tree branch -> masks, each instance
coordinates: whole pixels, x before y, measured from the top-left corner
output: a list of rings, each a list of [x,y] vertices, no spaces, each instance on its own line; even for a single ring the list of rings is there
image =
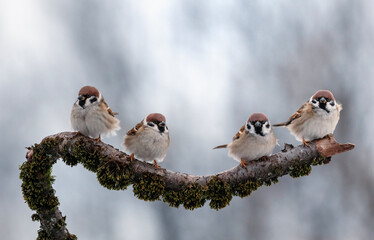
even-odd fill
[[[295,148],[291,145],[286,144],[284,150],[267,158],[249,162],[245,168],[238,166],[229,170],[213,175],[195,176],[171,171],[161,168],[156,169],[150,164],[135,160],[131,161],[128,155],[109,145],[81,135],[69,132],[64,132],[44,138],[40,144],[36,144],[30,148],[26,156],[27,160],[20,166],[21,174],[23,195],[30,208],[38,213],[33,215],[33,220],[40,220],[41,226],[38,239],[77,239],[69,233],[65,226],[65,220],[58,208],[59,203],[52,186],[54,180],[51,174],[53,164],[60,158],[68,165],[74,166],[80,163],[87,169],[96,173],[100,184],[109,189],[124,190],[132,183],[134,194],[140,199],[152,201],[161,199],[175,208],[182,204],[186,209],[192,209],[203,206],[208,199],[210,207],[217,210],[228,205],[233,196],[245,197],[262,185],[269,185],[273,182],[277,182],[277,178],[288,174],[292,177],[298,177],[308,175],[311,171],[311,165],[317,165],[329,162],[333,155],[354,149],[354,144],[338,144],[334,138],[326,138],[311,142],[308,148],[301,145]]]

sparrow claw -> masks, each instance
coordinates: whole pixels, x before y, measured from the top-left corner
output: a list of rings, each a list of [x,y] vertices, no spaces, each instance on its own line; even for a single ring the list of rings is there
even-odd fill
[[[240,162],[241,167],[245,168],[247,164],[242,158],[241,160],[241,164]]]
[[[101,142],[103,142],[101,140],[101,136],[100,134],[98,138],[95,138],[96,141]]]
[[[267,156],[261,156],[263,157],[259,158],[259,160],[266,161],[270,158]]]
[[[302,142],[304,146],[305,147],[309,147],[309,143],[312,141],[306,141],[303,136]]]
[[[333,138],[333,134],[331,133],[325,136],[326,137],[330,140]]]
[[[160,167],[157,163],[155,159],[154,162],[153,166],[157,169],[161,168]]]
[[[130,162],[134,161],[134,153],[133,153],[129,156]]]

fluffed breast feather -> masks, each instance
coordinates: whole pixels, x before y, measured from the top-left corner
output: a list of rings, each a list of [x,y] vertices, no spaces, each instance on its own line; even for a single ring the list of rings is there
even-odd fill
[[[128,137],[129,136],[132,136],[136,134],[137,131],[143,127],[143,121],[142,121],[137,124],[137,125],[127,132]]]

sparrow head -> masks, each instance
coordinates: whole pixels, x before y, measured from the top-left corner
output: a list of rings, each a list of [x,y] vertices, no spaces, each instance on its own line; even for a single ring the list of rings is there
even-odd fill
[[[271,125],[268,119],[265,114],[261,113],[253,113],[249,118],[245,126],[245,130],[250,133],[253,134],[261,136],[265,136],[271,132]]]
[[[312,104],[313,110],[317,111],[320,110],[324,111],[328,113],[336,109],[336,104],[335,99],[332,93],[328,90],[319,90],[310,98],[309,102]]]
[[[78,94],[79,95],[76,104],[83,108],[86,108],[92,105],[97,104],[101,101],[102,97],[100,93],[95,87],[91,86],[86,86],[81,88]]]
[[[149,114],[145,119],[145,126],[153,129],[156,131],[160,132],[161,134],[166,132],[166,133],[168,132],[168,128],[166,124],[166,117],[159,113],[151,113],[153,114]]]

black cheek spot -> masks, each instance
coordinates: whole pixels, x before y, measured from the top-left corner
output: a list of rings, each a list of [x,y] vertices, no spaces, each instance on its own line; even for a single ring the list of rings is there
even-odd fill
[[[334,106],[335,104],[332,100],[330,104],[332,106]]]
[[[86,100],[79,100],[79,105],[82,107],[84,107]]]
[[[268,124],[266,124],[266,128],[269,128],[271,126]]]
[[[247,124],[247,129],[250,130],[251,128],[250,124]]]
[[[317,103],[317,101],[313,99],[312,102],[312,103],[316,104],[314,103]]]
[[[96,97],[91,99],[90,100],[91,104],[92,103],[98,100],[97,99]]]
[[[151,122],[146,123],[149,125],[147,126],[154,127],[154,124]]]

